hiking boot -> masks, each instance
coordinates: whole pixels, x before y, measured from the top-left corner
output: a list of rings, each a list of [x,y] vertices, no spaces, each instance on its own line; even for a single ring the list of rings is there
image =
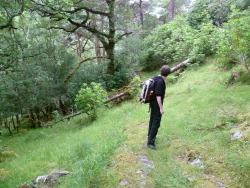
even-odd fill
[[[147,144],[147,147],[151,149],[156,150],[156,149],[155,145],[149,144]]]

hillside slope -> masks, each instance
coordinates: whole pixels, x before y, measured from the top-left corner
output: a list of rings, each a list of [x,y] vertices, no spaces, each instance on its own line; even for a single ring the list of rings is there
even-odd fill
[[[226,86],[231,75],[231,71],[226,72],[217,68],[213,62],[208,61],[205,65],[197,68],[193,67],[182,75],[176,84],[168,84],[164,106],[165,111],[156,141],[157,151],[146,148],[146,144],[147,126],[149,117],[147,105],[131,104],[136,106],[133,112],[137,114],[138,120],[126,128],[127,139],[119,150],[114,158],[110,172],[113,178],[117,180],[116,184],[126,185],[126,187],[145,187],[168,188],[201,187],[220,187],[237,188],[250,187],[249,177],[250,173],[250,142],[250,85],[235,85],[231,87]],[[239,133],[243,136],[239,138],[231,137],[233,133]],[[103,187],[115,187],[115,184],[108,184]],[[147,165],[153,165],[153,168],[148,167]]]
[[[47,174],[57,169],[67,170],[71,173],[57,181],[55,187],[65,188],[72,187],[76,188],[91,187],[111,188],[116,187],[153,187],[157,188],[214,187],[220,187],[237,188],[250,187],[249,177],[250,173],[250,110],[250,85],[235,85],[227,88],[227,81],[232,73],[218,69],[213,62],[209,62],[199,67],[193,67],[183,73],[175,84],[167,84],[166,97],[164,105],[165,111],[156,141],[157,151],[146,148],[146,141],[149,117],[148,105],[140,104],[136,98],[113,107],[99,109],[99,118],[94,122],[88,123],[85,115],[78,116],[66,122],[56,124],[53,128],[30,130],[21,129],[18,133],[10,137],[1,137],[3,152],[1,156],[0,171],[0,187],[6,188],[17,187],[25,182],[29,184],[35,177]],[[240,138],[231,137],[236,132]],[[166,82],[174,80],[170,76]],[[143,80],[147,79],[150,75],[146,75]]]

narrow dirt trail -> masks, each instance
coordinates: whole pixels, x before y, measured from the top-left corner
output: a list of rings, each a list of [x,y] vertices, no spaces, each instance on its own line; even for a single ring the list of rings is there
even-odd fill
[[[112,163],[110,167],[110,172],[117,182],[117,187],[135,188],[137,187],[154,188],[153,180],[150,176],[150,172],[155,168],[152,160],[147,157],[147,152],[151,152],[150,149],[146,147],[146,141],[147,127],[148,129],[147,123],[143,122],[144,123],[139,123],[135,125],[128,126],[124,132],[127,137],[126,141],[124,142],[113,157],[112,159]]]

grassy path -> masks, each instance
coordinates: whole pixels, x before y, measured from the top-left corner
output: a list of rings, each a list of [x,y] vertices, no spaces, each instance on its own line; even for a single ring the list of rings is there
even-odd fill
[[[139,123],[135,125],[127,126],[125,133],[127,135],[127,139],[121,146],[117,151],[112,160],[112,164],[111,164],[109,173],[116,178],[116,180],[113,185],[106,185],[103,187],[114,187],[117,185],[122,187],[123,185],[130,188],[139,187],[153,188],[153,182],[152,178],[150,174],[154,168],[154,164],[151,159],[147,157],[147,152],[154,152],[149,150],[146,146],[146,137],[147,123],[143,122],[144,123]]]
[[[231,87],[227,87],[226,83],[231,73],[220,70],[213,64],[209,62],[203,66],[185,71],[176,84],[168,84],[164,106],[165,111],[156,141],[157,151],[146,148],[146,141],[149,117],[148,110],[148,105],[141,104],[135,100],[128,101],[109,109],[105,108],[100,109],[99,118],[91,123],[87,123],[84,115],[76,117],[69,121],[59,123],[52,128],[31,130],[21,129],[15,136],[2,138],[0,144],[3,149],[0,166],[0,188],[17,187],[25,182],[29,182],[39,175],[47,174],[56,169],[63,169],[72,172],[60,180],[56,187],[65,188],[71,187],[80,188],[117,188],[121,187],[138,188],[142,187],[151,188],[234,188],[243,188],[250,187],[249,179],[250,175],[250,94],[250,86],[237,84]],[[242,137],[232,140],[231,135],[236,132],[240,132]],[[199,159],[201,163],[195,164]]]
[[[109,176],[114,181],[109,181],[104,187],[126,187],[175,188],[201,188],[205,187],[214,188],[241,188],[250,187],[249,176],[250,178],[250,113],[249,108],[250,104],[249,85],[236,85],[232,87],[227,87],[226,83],[230,76],[230,72],[223,72],[217,68],[211,63],[185,73],[179,81],[173,85],[168,85],[164,107],[165,111],[156,141],[157,151],[146,148],[146,138],[149,114],[147,112],[147,105],[131,104],[131,110],[125,132],[127,139],[116,152],[112,160],[113,161],[109,169]],[[144,170],[142,162],[139,156],[145,156],[147,160],[151,161],[155,168]],[[239,130],[243,135],[240,139],[231,140],[231,135]]]

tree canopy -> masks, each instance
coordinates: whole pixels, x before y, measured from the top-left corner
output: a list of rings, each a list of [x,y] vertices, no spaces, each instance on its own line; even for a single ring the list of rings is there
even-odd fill
[[[110,93],[129,84],[140,70],[154,70],[165,64],[173,65],[188,58],[193,58],[195,63],[202,63],[207,56],[215,56],[222,67],[227,68],[239,64],[249,73],[249,0],[225,1],[215,1],[201,0],[193,1],[191,4],[181,0],[172,1],[138,0],[64,0],[60,1],[50,0],[13,0],[9,1],[3,0],[0,6],[0,98],[0,125],[9,126],[11,118],[18,120],[19,116],[29,116],[29,126],[33,128],[41,126],[41,122],[48,121],[52,118],[55,111],[62,115],[77,111],[76,97],[83,85],[87,88],[93,82],[106,91]]]

